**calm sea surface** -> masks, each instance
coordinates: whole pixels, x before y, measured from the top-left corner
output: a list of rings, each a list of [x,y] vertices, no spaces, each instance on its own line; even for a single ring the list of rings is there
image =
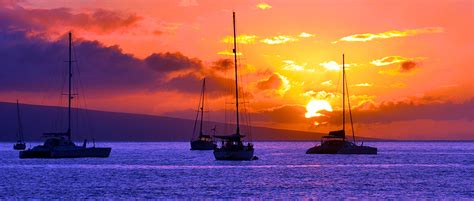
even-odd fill
[[[378,147],[379,155],[306,155],[305,150],[315,144],[310,142],[255,142],[256,154],[260,159],[256,161],[214,161],[212,151],[189,151],[189,143],[178,142],[158,143],[101,143],[97,146],[113,146],[111,158],[61,159],[18,159],[18,153],[12,150],[12,143],[0,143],[0,199],[52,198],[71,199],[104,198],[120,199],[139,198],[177,199],[192,198],[196,199],[281,198],[285,199],[306,198],[395,198],[456,199],[463,198],[474,199],[474,142],[368,142],[364,144]]]

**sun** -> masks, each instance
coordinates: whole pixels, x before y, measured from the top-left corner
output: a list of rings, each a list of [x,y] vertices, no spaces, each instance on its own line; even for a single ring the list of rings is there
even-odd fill
[[[328,102],[324,100],[312,100],[307,104],[306,109],[305,117],[307,118],[323,116],[323,114],[318,112],[323,111],[327,111],[332,112],[333,110],[329,102]]]

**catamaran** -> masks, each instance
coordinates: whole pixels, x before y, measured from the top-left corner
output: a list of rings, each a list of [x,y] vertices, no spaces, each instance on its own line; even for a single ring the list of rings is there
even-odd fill
[[[239,108],[238,70],[237,56],[236,35],[235,16],[235,12],[233,12],[233,52],[234,56],[235,78],[235,96],[236,118],[236,131],[233,135],[229,135],[213,136],[216,138],[221,139],[221,146],[214,149],[214,155],[216,160],[253,160],[257,159],[254,155],[254,149],[253,144],[249,143],[245,146],[242,139],[246,136],[240,133]]]
[[[321,138],[320,146],[319,144],[307,150],[305,154],[377,154],[377,148],[368,146],[358,145],[356,143],[351,111],[348,90],[347,82],[345,72],[345,67],[344,54],[342,55],[343,59],[342,72],[343,81],[342,86],[343,96],[342,107],[343,105],[342,114],[342,130],[330,131],[328,135]],[[346,105],[345,98],[347,92],[347,98],[352,134],[352,142],[346,139],[346,131],[345,103]]]
[[[191,145],[191,150],[213,150],[216,146],[211,136],[212,135],[207,135],[203,133],[203,122],[204,114],[205,92],[205,86],[206,80],[204,77],[201,92],[200,101],[199,99],[198,109],[195,120],[194,125],[192,138],[190,143]],[[194,138],[198,119],[200,116],[199,133],[196,140]]]
[[[68,158],[91,157],[109,157],[111,151],[111,147],[98,148],[100,147],[95,147],[95,142],[93,147],[87,147],[87,140],[84,140],[83,146],[77,146],[71,139],[72,135],[71,126],[71,102],[73,98],[72,89],[72,75],[73,77],[72,68],[72,34],[73,33],[69,32],[69,50],[68,73],[69,82],[68,89],[68,128],[66,132],[44,133],[42,137],[45,139],[43,145],[39,145],[29,149],[19,152],[19,158]]]
[[[23,133],[23,129],[21,120],[20,113],[19,101],[17,100],[16,108],[17,110],[18,125],[17,134],[17,141],[13,146],[14,150],[22,150],[26,149],[26,145],[24,141]]]

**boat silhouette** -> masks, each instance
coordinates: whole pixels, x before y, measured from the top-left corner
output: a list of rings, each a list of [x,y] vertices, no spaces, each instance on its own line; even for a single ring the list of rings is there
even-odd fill
[[[191,150],[213,150],[216,146],[211,136],[212,135],[207,135],[203,133],[203,122],[204,114],[205,92],[206,80],[204,77],[201,92],[200,100],[198,105],[198,109],[195,120],[194,125],[192,138],[190,143],[191,145]],[[200,116],[200,121],[198,134],[197,138],[194,138],[198,119]],[[215,127],[214,130],[215,132]]]
[[[344,53],[343,56],[343,63],[342,67],[343,87],[342,86],[343,95],[342,106],[343,104],[342,115],[342,130],[330,131],[327,136],[323,136],[319,145],[314,146],[306,151],[306,154],[377,154],[377,148],[368,146],[358,145],[356,143],[351,111],[349,97],[349,95],[347,99],[351,126],[353,142],[346,140],[345,118],[345,104],[346,104],[345,100],[346,92],[348,95],[348,89],[346,77],[345,72],[345,68]]]
[[[29,149],[19,152],[19,157],[23,159],[26,158],[68,158],[91,157],[109,157],[111,151],[111,147],[98,148],[100,147],[95,147],[95,142],[93,147],[87,147],[87,140],[84,141],[82,146],[77,146],[71,139],[71,102],[73,98],[72,89],[72,53],[72,34],[70,31],[68,35],[69,37],[69,50],[68,73],[68,83],[69,81],[68,90],[68,128],[66,132],[48,133],[44,133],[42,137],[44,141],[43,145],[39,145]]]
[[[235,79],[235,96],[236,118],[236,132],[231,135],[217,135],[213,137],[221,140],[221,146],[214,149],[214,155],[216,160],[252,160],[257,159],[254,155],[254,149],[253,144],[249,143],[248,142],[246,146],[243,142],[244,135],[241,135],[240,131],[239,110],[239,103],[238,80],[238,75],[237,52],[236,39],[235,16],[235,12],[233,12],[233,51],[234,57]]]
[[[17,110],[18,125],[17,134],[17,142],[13,145],[13,149],[16,150],[22,150],[26,149],[26,145],[24,141],[23,129],[22,124],[20,113],[19,101],[17,100],[16,108]]]

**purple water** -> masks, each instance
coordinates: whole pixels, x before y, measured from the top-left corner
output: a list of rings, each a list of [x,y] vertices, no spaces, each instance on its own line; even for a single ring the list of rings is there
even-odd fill
[[[111,158],[99,159],[92,158],[74,159],[18,159],[18,153],[12,150],[12,143],[0,143],[0,199],[24,199],[29,198],[58,199],[82,199],[95,198],[128,199],[132,198],[143,199],[183,199],[187,198],[200,199],[228,199],[251,198],[267,199],[274,198],[292,199],[319,198],[370,198],[451,199],[474,198],[474,142],[366,142],[365,145],[378,147],[379,155],[306,155],[305,150],[315,144],[310,142],[255,142],[256,154],[260,159],[256,161],[215,161],[211,151],[189,151],[189,143],[179,142],[160,142],[158,143],[101,143],[100,145],[113,147]]]

